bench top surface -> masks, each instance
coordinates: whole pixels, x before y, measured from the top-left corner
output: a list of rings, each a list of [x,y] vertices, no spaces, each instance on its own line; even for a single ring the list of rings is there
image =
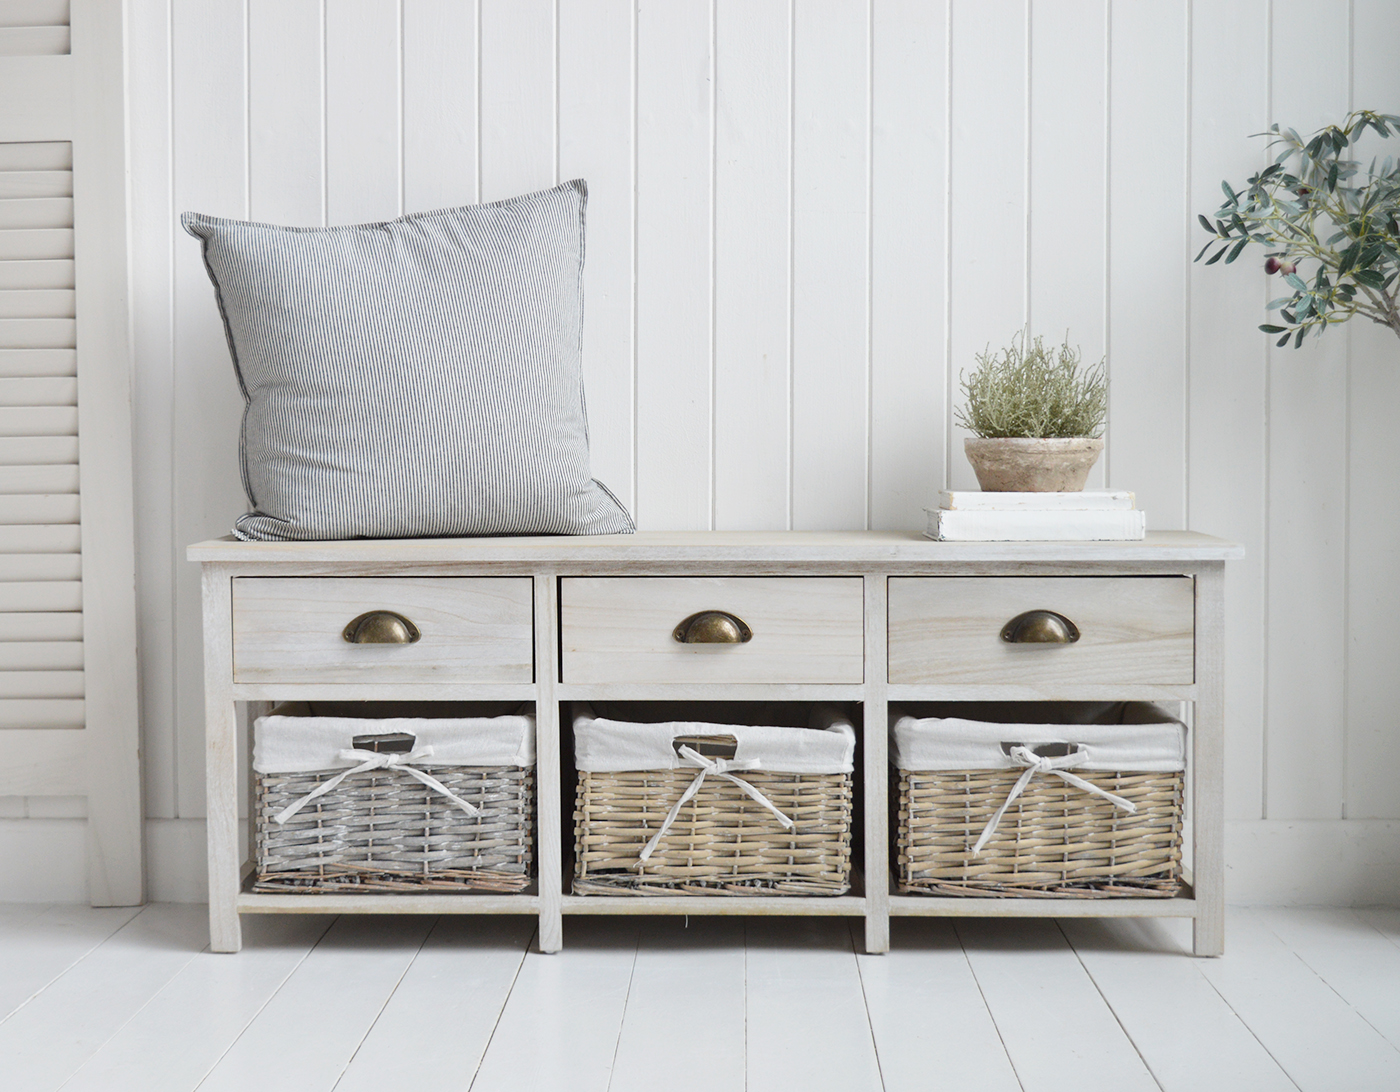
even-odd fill
[[[241,542],[229,536],[192,544],[187,551],[188,560],[215,563],[395,564],[488,563],[550,564],[576,562],[769,562],[847,563],[867,565],[954,562],[1189,562],[1234,560],[1245,556],[1242,545],[1191,531],[1157,531],[1135,541],[937,542],[912,531],[752,531],[650,531],[632,535],[459,538],[366,539],[298,542]]]

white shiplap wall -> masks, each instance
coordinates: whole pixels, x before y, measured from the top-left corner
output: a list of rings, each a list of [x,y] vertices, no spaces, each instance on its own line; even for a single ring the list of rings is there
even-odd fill
[[[958,370],[1026,321],[1055,338],[1067,328],[1089,357],[1108,352],[1113,386],[1108,451],[1093,484],[1135,489],[1153,528],[1191,527],[1243,541],[1249,553],[1228,578],[1228,795],[1235,897],[1336,900],[1396,897],[1400,754],[1393,746],[1400,633],[1396,626],[1400,347],[1386,331],[1354,328],[1297,352],[1273,351],[1255,329],[1270,291],[1255,259],[1227,268],[1193,266],[1195,214],[1216,208],[1222,176],[1238,182],[1263,161],[1263,142],[1247,140],[1274,119],[1310,130],[1357,105],[1400,112],[1400,4],[1385,0],[350,0],[129,0],[137,359],[137,465],[146,787],[155,895],[198,895],[202,777],[198,575],[182,558],[185,543],[225,532],[243,504],[234,454],[241,405],[196,243],[173,227],[182,209],[295,224],[337,224],[510,195],[580,175],[590,180],[586,365],[595,472],[633,508],[642,528],[914,528],[939,488],[973,483],[951,415]]]

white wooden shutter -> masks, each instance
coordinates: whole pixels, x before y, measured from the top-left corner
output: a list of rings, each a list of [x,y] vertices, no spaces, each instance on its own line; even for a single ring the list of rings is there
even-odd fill
[[[0,0],[0,795],[88,797],[90,888],[94,904],[131,904],[143,899],[135,654],[134,573],[131,511],[130,368],[125,181],[124,4],[116,0],[73,0],[25,0]]]

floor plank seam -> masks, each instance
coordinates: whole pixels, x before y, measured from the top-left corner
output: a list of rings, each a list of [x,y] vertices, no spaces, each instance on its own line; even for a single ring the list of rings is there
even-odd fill
[[[1394,936],[1379,927],[1362,915],[1357,908],[1351,908],[1350,911],[1355,918],[1360,921],[1384,939],[1389,944],[1396,947],[1400,947],[1400,937]],[[1390,909],[1388,908],[1367,908],[1370,909]]]
[[[90,1061],[95,1058],[147,1009],[154,1003],[157,999],[190,965],[200,955],[209,953],[210,947],[206,945],[177,970],[171,977],[144,1002],[104,1040],[83,1061],[58,1087],[58,1092],[67,1087]]]
[[[227,1045],[211,1063],[206,1071],[199,1079],[191,1092],[196,1092],[203,1087],[225,1058],[237,1045],[266,1008],[272,1002],[324,939],[339,918],[331,917],[322,931],[270,992],[264,1000],[249,1017]],[[238,958],[234,955],[219,955],[215,958]]]
[[[1250,1035],[1279,1070],[1298,1092],[1303,1092],[1302,1087],[1294,1076],[1238,1011],[1212,979],[1197,966],[1197,972],[1245,1030]]]
[[[43,993],[68,974],[95,951],[109,941],[139,917],[145,911],[146,905],[137,909],[126,921],[96,941],[35,990],[0,1019],[1,1026],[29,1005]]]
[[[637,962],[640,950],[641,933],[640,928],[636,935],[636,945],[634,949],[632,965],[629,974],[627,989],[625,994],[614,1048],[614,1052],[610,1066],[606,1088],[606,1092],[610,1092],[617,1065],[631,992],[635,977]]]
[[[969,973],[982,1001],[985,1010],[990,1021],[1019,1088],[1026,1092],[1025,1085],[1017,1068],[1015,1060],[1008,1048],[1002,1030],[988,1001],[979,978],[968,954],[956,920],[949,919]]]
[[[410,972],[430,939],[442,922],[442,916],[437,916],[422,938],[418,947],[397,978],[385,997],[374,1017],[364,1031],[354,1050],[341,1068],[332,1087],[332,1092],[340,1085],[361,1050],[387,1009],[404,980]]]
[[[743,1023],[743,1058],[744,1092],[748,1092],[749,1082],[749,1027],[748,984],[748,937],[747,933],[748,919],[743,919],[742,924],[743,950],[742,971]]]
[[[852,954],[857,972],[857,979],[860,985],[862,1003],[865,1013],[873,1054],[875,1059],[882,1092],[887,1088],[884,1076],[884,1070],[870,1012],[869,998],[866,991],[862,967],[857,948],[856,932],[857,924],[854,920],[848,920],[848,933],[851,943]],[[863,932],[863,921],[860,925]]]
[[[1400,1054],[1400,1048],[1383,1032],[1354,1004],[1334,986],[1315,968],[1300,953],[1294,952],[1294,956],[1317,977],[1353,1013],[1358,1017],[1369,1027],[1394,1051]]]
[[[1344,995],[1316,968],[1309,962],[1305,956],[1291,945],[1270,926],[1266,923],[1265,927],[1272,936],[1287,948],[1290,954],[1310,972],[1355,1015],[1370,1028],[1394,1051],[1400,1054],[1400,1048],[1393,1042],[1359,1009]]]
[[[532,946],[538,942],[539,934],[538,923],[522,948],[521,956],[494,1022],[490,1033],[487,1038],[467,1086],[467,1092],[474,1088],[482,1067],[494,1041],[502,1019],[526,961],[531,954]]]
[[[1055,925],[1084,972],[1143,1065],[1145,1070],[1161,1092],[1166,1092],[1165,1087],[1101,986],[1064,929],[1061,919],[1053,919]]]

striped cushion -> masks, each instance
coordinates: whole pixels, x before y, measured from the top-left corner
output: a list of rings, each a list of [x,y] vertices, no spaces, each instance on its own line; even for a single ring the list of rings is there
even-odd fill
[[[233,533],[245,540],[295,540],[376,537],[628,533],[634,524],[615,496],[590,476],[581,364],[585,183],[579,179],[546,191],[495,203],[418,214],[383,223],[321,229],[287,228],[185,213],[183,227],[201,240],[246,404],[241,437],[242,477],[252,510],[238,519]]]

